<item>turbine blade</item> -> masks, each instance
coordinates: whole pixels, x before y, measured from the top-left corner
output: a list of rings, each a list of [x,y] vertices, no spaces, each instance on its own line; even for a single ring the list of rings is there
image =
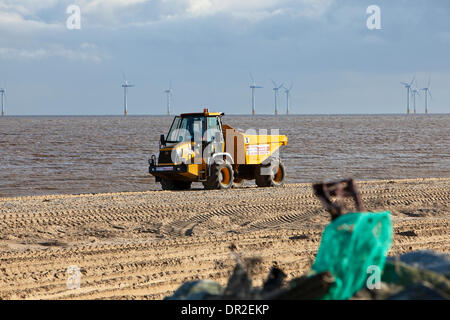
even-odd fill
[[[255,81],[253,76],[251,72],[249,72],[250,77],[252,81],[253,85],[255,85]]]

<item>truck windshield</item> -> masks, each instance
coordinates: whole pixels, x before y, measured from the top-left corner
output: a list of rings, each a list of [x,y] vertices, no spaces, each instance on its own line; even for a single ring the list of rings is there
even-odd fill
[[[184,116],[182,117],[176,116],[167,136],[166,143],[195,142],[211,142],[215,140],[216,134],[221,132],[220,119],[216,116],[207,117],[203,116]]]
[[[168,134],[166,141],[168,143],[191,142],[198,141],[202,141],[203,136],[206,128],[205,121],[205,117],[201,116],[190,116],[186,117],[176,117],[173,122]]]

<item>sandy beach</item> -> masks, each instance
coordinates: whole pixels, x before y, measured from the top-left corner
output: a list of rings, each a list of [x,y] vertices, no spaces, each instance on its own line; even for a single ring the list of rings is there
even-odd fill
[[[324,226],[329,222],[329,215],[313,195],[311,184],[291,184],[281,188],[263,188],[249,187],[224,191],[193,190],[188,192],[149,191],[142,192],[77,195],[60,195],[8,198],[0,198],[0,299],[161,299],[170,294],[184,281],[196,279],[211,279],[224,284],[235,263],[228,247],[233,243],[243,257],[259,257],[263,261],[255,270],[253,278],[255,284],[259,285],[275,261],[292,279],[308,271],[316,254]],[[394,223],[394,243],[389,255],[427,249],[449,253],[450,249],[450,178],[431,179],[385,180],[358,182],[363,201],[369,211],[391,210]],[[76,265],[81,269],[81,287],[70,291],[67,286],[67,267]]]

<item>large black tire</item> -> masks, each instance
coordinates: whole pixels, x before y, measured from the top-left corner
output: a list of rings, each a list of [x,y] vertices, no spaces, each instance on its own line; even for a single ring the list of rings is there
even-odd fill
[[[172,180],[165,179],[161,179],[161,181],[160,182],[163,190],[175,191],[188,190],[192,187],[191,186],[192,182],[188,181]]]
[[[203,182],[204,187],[208,190],[221,189],[228,189],[232,187],[234,178],[233,168],[229,163],[225,162],[215,163],[211,166],[211,173],[207,180],[208,181]]]
[[[270,165],[262,166],[258,166],[255,173],[255,181],[258,187],[280,187],[284,185],[286,174],[286,170],[284,164],[279,160],[273,160]],[[270,170],[270,174],[266,175],[262,173],[268,173],[262,170]]]

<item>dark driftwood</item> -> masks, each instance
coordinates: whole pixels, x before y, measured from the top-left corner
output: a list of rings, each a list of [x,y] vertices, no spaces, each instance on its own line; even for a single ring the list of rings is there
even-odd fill
[[[263,285],[262,294],[266,294],[282,288],[284,281],[287,276],[286,275],[281,269],[274,265],[271,269],[267,278]]]
[[[227,286],[224,292],[224,297],[227,299],[231,299],[242,300],[249,299],[252,295],[252,283],[250,278],[247,272],[241,263],[237,263],[233,271],[232,275],[229,279]]]
[[[313,189],[315,194],[320,200],[325,208],[331,215],[331,219],[332,221],[344,214],[349,212],[348,211],[342,201],[346,197],[352,197],[355,203],[356,212],[364,212],[364,207],[358,189],[353,179],[347,179],[329,183],[319,183],[313,185]],[[337,198],[335,202],[331,201],[331,197],[335,197]]]
[[[263,299],[282,300],[312,300],[319,299],[325,295],[329,290],[334,283],[334,279],[331,273],[327,271],[313,276],[303,276],[292,280],[289,284],[288,288],[280,290],[267,295],[262,297]]]

